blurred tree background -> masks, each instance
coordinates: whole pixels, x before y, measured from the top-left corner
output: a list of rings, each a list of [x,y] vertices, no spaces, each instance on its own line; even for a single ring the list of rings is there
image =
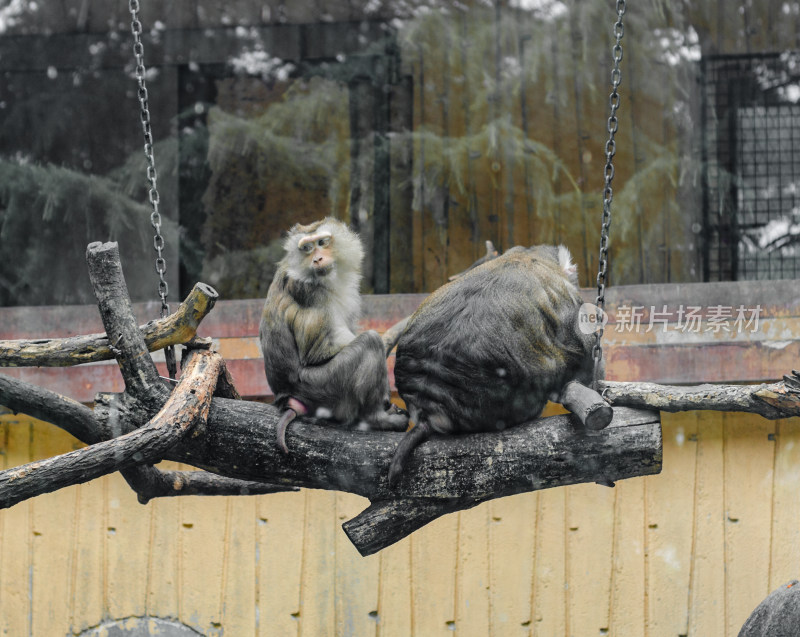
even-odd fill
[[[170,3],[162,0],[144,4],[141,11],[171,287],[185,293],[198,279],[212,284],[228,299],[264,296],[281,253],[280,236],[290,225],[330,215],[350,221],[367,243],[365,292],[430,292],[482,255],[487,238],[504,249],[516,244],[563,243],[574,253],[583,285],[593,285],[597,258],[615,4],[573,0],[437,1],[340,0]],[[800,2],[738,0],[732,3],[649,0],[630,5],[626,15],[612,233],[611,282],[621,284],[796,276],[795,238],[800,230]],[[76,1],[55,5],[15,0],[0,8],[0,264],[0,305],[93,302],[83,266],[84,245],[93,240],[120,240],[132,293],[137,301],[157,297],[127,2]],[[780,124],[774,140],[765,132],[748,137],[738,129],[774,126]]]

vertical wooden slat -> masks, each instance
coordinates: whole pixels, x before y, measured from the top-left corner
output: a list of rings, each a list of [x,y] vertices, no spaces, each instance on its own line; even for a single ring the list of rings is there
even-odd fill
[[[362,558],[340,527],[341,523],[355,516],[368,506],[368,501],[361,497],[351,494],[336,492],[336,523],[334,527],[336,556],[335,563],[335,635],[376,635],[379,614],[379,575],[380,557],[375,555]]]
[[[150,523],[149,533],[150,541],[150,549],[147,560],[147,595],[146,606],[148,614],[159,617],[176,616],[180,606],[180,593],[183,582],[180,566],[182,562],[181,549],[181,502],[179,498],[157,498],[140,510],[140,514],[149,517]],[[176,463],[162,463],[159,468],[165,470],[178,470],[185,467]]]
[[[497,636],[527,634],[532,623],[531,592],[530,586],[533,580],[533,561],[538,523],[537,517],[538,493],[530,493],[490,501],[489,553],[490,571],[490,619],[489,634]]]
[[[725,591],[727,603],[726,634],[735,636],[750,613],[769,592],[767,565],[770,558],[770,532],[772,512],[773,456],[775,442],[768,437],[775,432],[775,424],[759,417],[747,414],[725,413],[723,417],[724,429],[725,537]]]
[[[445,46],[443,35],[448,28],[444,17],[436,14],[431,14],[431,18],[420,24],[416,42],[419,67],[419,119],[415,119],[415,130],[421,132],[418,155],[414,158],[418,165],[414,173],[420,184],[417,198],[421,213],[421,247],[423,254],[423,291],[430,291],[440,286],[448,277],[448,241],[449,185],[447,180],[445,150],[450,142],[447,138],[446,78],[449,71],[449,49]]]
[[[448,177],[448,193],[449,197],[447,239],[448,246],[447,261],[447,276],[464,270],[475,261],[476,257],[473,217],[474,213],[474,173],[470,156],[472,149],[469,106],[471,77],[468,68],[468,59],[465,48],[470,44],[464,40],[463,32],[468,17],[461,13],[447,23],[447,39],[449,79],[443,92],[442,101],[446,100],[447,108],[442,107],[443,116],[447,117],[445,132],[448,138],[449,154],[446,159],[446,165],[453,168]]]
[[[180,549],[180,596],[179,600],[180,620],[204,633],[222,626],[222,618],[220,598],[223,581],[224,558],[227,549],[225,536],[226,520],[225,502],[221,500],[211,507],[208,499],[197,497],[181,497],[180,502],[180,526],[179,531]]]
[[[694,414],[666,414],[662,417],[664,462],[661,474],[647,477],[647,499],[646,526],[648,553],[648,618],[650,635],[686,635],[688,628],[688,591],[692,557],[694,517],[695,469],[697,450],[697,422]]]
[[[389,247],[390,253],[390,292],[395,293],[419,292],[415,287],[413,262],[414,256],[413,227],[413,141],[411,137],[413,126],[413,104],[414,90],[413,77],[404,74],[392,88],[391,96],[390,129],[393,134],[390,139],[391,148],[390,201],[391,222],[390,227],[391,239]]]
[[[450,514],[442,517],[415,532],[411,539],[412,563],[412,635],[452,635],[452,631],[455,627],[455,591],[457,556],[458,516]]]
[[[119,473],[106,476],[106,525],[104,541],[107,559],[107,573],[108,577],[106,586],[107,604],[106,612],[108,617],[112,619],[143,615],[146,607],[147,591],[148,561],[145,557],[150,552],[150,518],[149,511],[138,503],[136,494],[132,491]]]
[[[724,538],[723,435],[722,414],[702,411],[697,414],[698,433],[694,507],[694,536],[689,595],[689,634],[694,636],[709,635],[725,635],[725,585]]]
[[[458,634],[465,637],[471,636],[483,637],[489,634],[489,588],[490,584],[489,561],[489,506],[485,504],[459,513],[458,557],[457,569],[455,627]]]
[[[476,154],[480,155],[475,138],[476,131],[471,110],[474,87],[474,78],[470,72],[470,22],[465,12],[457,15],[458,26],[453,28],[458,56],[453,55],[454,65],[458,70],[458,81],[453,84],[453,101],[451,105],[451,112],[457,120],[457,130],[461,132],[464,141],[460,159],[464,168],[461,172],[462,190],[455,195],[458,203],[454,205],[451,214],[453,232],[461,233],[460,238],[455,238],[452,243],[461,246],[452,256],[454,270],[462,269],[481,257],[479,247],[487,237],[483,238],[478,235],[478,209],[475,166]]]
[[[407,637],[412,634],[412,601],[411,539],[407,538],[379,552],[380,563],[378,623],[377,637]]]
[[[566,489],[557,488],[543,491],[539,494],[537,521],[537,534],[535,552],[533,592],[533,602],[534,614],[532,631],[534,635],[558,635],[564,633],[566,625],[566,597],[565,590],[566,580],[565,557],[566,552],[565,529]]]
[[[0,513],[0,568],[0,634],[26,636],[31,635],[31,564],[33,535],[31,527],[31,501],[26,501]],[[2,431],[5,443],[4,454],[0,459],[5,469],[32,461],[30,445],[32,425],[28,419],[4,416]]]
[[[797,496],[800,483],[800,418],[776,421],[776,448],[772,502],[771,552],[769,570],[768,587],[771,591],[791,580],[797,578],[800,571],[800,551],[797,550],[800,545],[800,500]]]
[[[257,526],[255,556],[257,567],[257,637],[265,637],[273,635],[299,635],[301,569],[304,557],[305,511],[305,492],[272,494],[257,497]]]
[[[102,479],[77,486],[75,517],[76,521],[72,547],[73,557],[72,571],[70,575],[72,593],[69,628],[76,633],[97,623],[104,613],[105,570],[103,566],[103,551],[98,549],[105,542],[104,494]]]
[[[412,165],[413,181],[415,191],[412,200],[416,203],[412,211],[412,232],[414,289],[421,292],[426,290],[424,240],[424,222],[425,214],[423,202],[425,186],[423,177],[425,156],[425,144],[423,136],[416,134],[413,138],[412,150],[413,154]],[[413,131],[419,131],[425,122],[424,57],[420,47],[409,47],[408,53],[412,58],[411,66],[414,80],[413,87]]]
[[[570,633],[574,635],[596,635],[608,627],[611,572],[611,550],[613,542],[615,489],[595,484],[568,486],[569,493],[567,513],[567,584],[568,608]]]
[[[589,157],[587,145],[588,136],[584,127],[584,112],[587,100],[584,95],[584,71],[582,62],[585,55],[585,48],[580,28],[578,11],[569,12],[570,20],[569,28],[571,47],[571,53],[568,63],[572,65],[570,82],[572,114],[575,124],[568,137],[570,141],[574,140],[574,146],[570,142],[569,149],[565,148],[562,157],[569,167],[575,166],[575,177],[585,193],[588,189],[590,180],[593,176],[589,171],[585,159]],[[591,249],[589,243],[589,212],[587,208],[588,202],[581,192],[578,204],[572,212],[576,216],[571,220],[578,232],[573,234],[571,243],[578,268],[580,281],[592,283],[594,266],[592,261],[595,233],[591,233],[592,238]]]
[[[303,548],[303,565],[300,594],[300,637],[311,637],[333,633],[335,617],[335,534],[338,529],[335,523],[336,515],[336,493],[316,490],[306,490],[305,495],[306,500],[305,519],[305,534]]]
[[[169,616],[175,614],[180,605],[180,594],[183,584],[181,566],[183,561],[181,554],[181,503],[177,498],[168,500],[156,500],[149,503],[147,513],[140,513],[150,518],[150,552],[148,558],[148,566],[147,613],[156,616]]]
[[[644,478],[634,478],[617,482],[614,528],[613,563],[611,594],[609,634],[636,637],[646,635],[646,595],[647,591],[645,565],[645,500],[646,486]]]
[[[30,566],[32,581],[31,592],[32,635],[45,635],[61,633],[68,618],[72,596],[70,575],[73,556],[73,541],[76,487],[70,488],[40,496],[31,505],[31,515],[33,538],[33,558]],[[74,438],[46,423],[35,421],[32,429],[31,452],[33,458],[47,458],[72,449]]]
[[[241,497],[207,498],[209,513],[224,508],[228,517],[225,541],[226,546],[223,587],[220,595],[222,613],[221,623],[226,634],[247,636],[255,634],[256,620],[256,593],[255,589],[256,571],[255,549],[256,535],[256,499],[250,495]]]

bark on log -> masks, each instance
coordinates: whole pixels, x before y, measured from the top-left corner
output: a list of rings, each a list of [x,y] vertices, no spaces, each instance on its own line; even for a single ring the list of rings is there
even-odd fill
[[[64,338],[26,340],[0,340],[0,367],[46,366],[51,367],[61,367],[110,360],[115,357],[106,334],[102,333]],[[175,312],[162,319],[151,321],[139,327],[149,351],[156,351],[168,346],[186,343],[195,337],[198,325],[212,309],[218,298],[218,293],[211,287],[203,283],[198,283]]]
[[[800,373],[792,369],[792,374],[784,376],[784,380],[777,383],[753,385],[725,385],[707,384],[695,386],[672,386],[653,383],[600,381],[597,389],[613,406],[617,405],[672,412],[699,410],[733,411],[754,413],[768,419],[778,419],[800,415]]]

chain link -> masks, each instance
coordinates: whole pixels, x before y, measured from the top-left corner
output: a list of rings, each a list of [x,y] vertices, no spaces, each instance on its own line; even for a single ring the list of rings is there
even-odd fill
[[[134,38],[135,74],[138,86],[137,96],[140,104],[140,117],[144,138],[144,150],[147,163],[147,180],[149,184],[148,198],[151,205],[150,221],[155,232],[153,244],[156,253],[155,270],[159,277],[158,292],[161,302],[160,318],[166,317],[170,311],[167,299],[169,288],[165,278],[166,262],[162,254],[165,244],[161,231],[162,220],[159,210],[160,198],[157,187],[157,173],[155,165],[154,150],[148,95],[146,84],[146,69],[144,63],[144,48],[142,40],[142,24],[138,18],[139,0],[129,0],[129,9],[131,16],[131,30]],[[171,378],[175,378],[177,370],[174,347],[170,346],[165,351],[168,371]]]
[[[600,248],[598,262],[597,289],[596,305],[598,309],[597,316],[597,328],[593,350],[595,383],[599,380],[600,364],[602,357],[602,349],[601,340],[604,332],[602,319],[605,303],[605,287],[607,280],[608,264],[609,230],[611,222],[611,206],[613,198],[612,182],[615,172],[613,161],[616,151],[615,136],[618,130],[618,119],[616,114],[620,104],[620,97],[618,90],[621,80],[620,62],[623,56],[621,41],[624,34],[623,16],[626,10],[626,0],[617,0],[616,4],[617,20],[613,26],[613,34],[616,42],[612,48],[613,67],[611,73],[611,83],[612,91],[609,97],[609,107],[610,113],[607,123],[608,140],[605,145],[605,155],[603,201]]]

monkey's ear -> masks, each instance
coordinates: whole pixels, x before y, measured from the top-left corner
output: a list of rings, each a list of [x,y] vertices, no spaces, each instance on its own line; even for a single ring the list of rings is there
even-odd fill
[[[558,245],[558,262],[570,280],[577,285],[577,280],[578,274],[576,265],[573,261],[570,253],[567,247],[563,245]]]

